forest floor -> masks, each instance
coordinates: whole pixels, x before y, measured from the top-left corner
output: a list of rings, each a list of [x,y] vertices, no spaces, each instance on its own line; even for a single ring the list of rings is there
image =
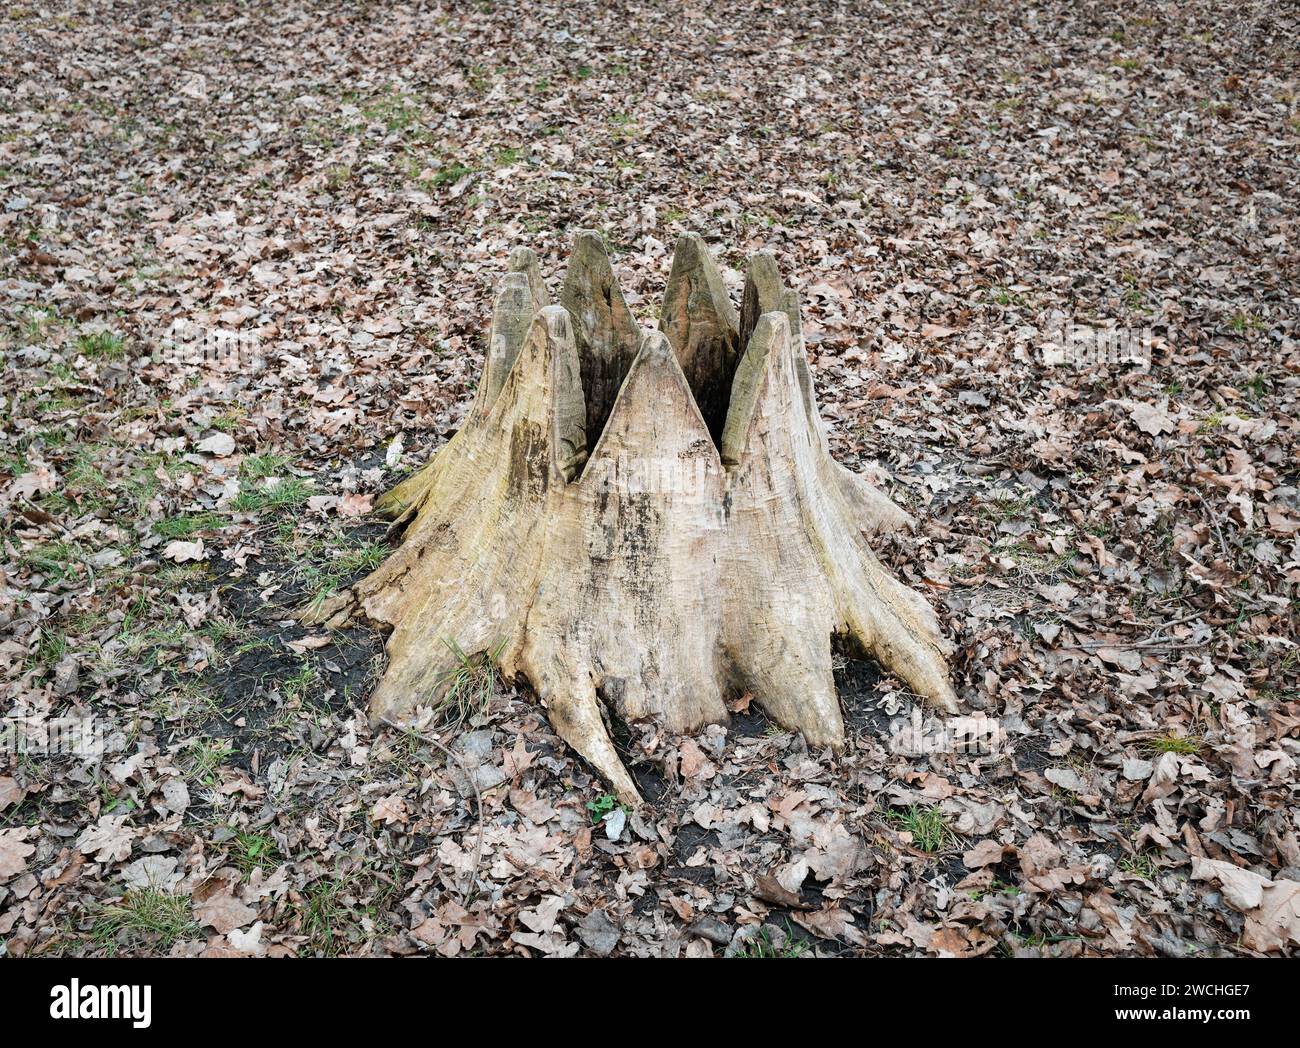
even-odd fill
[[[0,923],[0,954],[69,954],[1194,955],[1293,953],[1300,942],[1300,614],[1300,335],[1297,331],[1300,23],[1283,3],[734,3],[486,2],[471,4],[11,4],[0,19],[0,539]],[[836,457],[871,475],[921,523],[881,556],[941,613],[961,702],[993,727],[981,746],[962,748],[873,665],[845,662],[837,675],[853,735],[844,754],[813,751],[737,699],[734,722],[684,739],[636,724],[621,741],[650,803],[629,813],[552,733],[534,699],[497,681],[475,720],[443,736],[457,762],[419,738],[368,726],[364,701],[384,662],[379,634],[301,628],[293,614],[379,564],[388,549],[370,502],[444,443],[466,411],[481,365],[491,294],[513,246],[533,246],[554,289],[575,229],[603,229],[630,305],[652,325],[678,233],[706,234],[735,293],[747,253],[770,248],[804,301],[811,359]],[[40,735],[77,720],[104,733],[102,756],[41,752]]]

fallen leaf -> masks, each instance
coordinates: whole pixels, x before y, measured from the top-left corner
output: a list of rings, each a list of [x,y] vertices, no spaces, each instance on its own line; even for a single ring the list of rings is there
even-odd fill
[[[620,931],[603,909],[594,909],[574,926],[578,936],[597,956],[606,957],[612,952],[620,937]]]
[[[261,941],[263,922],[259,920],[255,923],[247,931],[233,930],[226,934],[226,939],[232,949],[242,955],[260,957],[266,955],[266,947]]]
[[[170,856],[156,855],[148,855],[122,868],[121,876],[129,888],[171,891],[179,882],[182,876],[178,871],[178,859]]]
[[[408,821],[407,811],[405,802],[400,794],[395,793],[380,800],[372,807],[370,815],[372,822],[382,822],[387,825],[404,824]]]
[[[244,926],[257,917],[257,911],[241,902],[228,893],[223,891],[194,904],[194,913],[197,920],[202,924],[213,928],[222,935]]]
[[[322,648],[333,642],[329,634],[318,634],[316,635],[307,635],[292,641],[285,642],[285,646],[296,653],[302,654],[308,651]]]
[[[1004,845],[994,840],[982,840],[963,854],[962,861],[967,868],[972,870],[1000,862],[1008,852],[1015,851],[1011,846]]]
[[[1173,433],[1176,424],[1163,405],[1154,405],[1141,402],[1136,402],[1130,405],[1130,415],[1139,430],[1154,436],[1164,433]]]
[[[181,540],[171,540],[164,549],[162,555],[164,559],[172,560],[178,563],[203,560],[206,554],[203,540],[199,539],[191,541]]]
[[[1246,948],[1261,952],[1278,952],[1289,946],[1300,946],[1300,882],[1283,879],[1276,881],[1224,861],[1192,857],[1192,880],[1218,881],[1222,887],[1224,899],[1246,917],[1242,940]]]
[[[14,778],[6,776],[0,776],[0,810],[18,803],[24,798],[26,791],[20,787]]]
[[[345,517],[358,517],[366,515],[372,510],[373,495],[348,494],[340,498],[338,506],[339,515]]]
[[[0,830],[0,881],[5,881],[26,871],[26,859],[34,853],[36,847],[25,842],[31,831],[26,827]]]
[[[111,863],[124,860],[130,855],[135,835],[133,830],[124,826],[128,815],[103,815],[95,824],[86,828],[77,839],[76,845],[79,850],[101,863]]]
[[[564,901],[562,897],[552,895],[543,900],[539,905],[534,908],[520,911],[518,920],[535,933],[546,933],[551,931],[555,926],[559,912],[563,909]]]
[[[931,323],[926,323],[921,328],[921,333],[922,337],[930,339],[941,339],[946,338],[956,333],[956,329],[954,329]]]
[[[233,453],[236,447],[236,442],[229,434],[222,432],[217,432],[199,442],[196,447],[198,451],[211,454],[217,457],[227,457]]]

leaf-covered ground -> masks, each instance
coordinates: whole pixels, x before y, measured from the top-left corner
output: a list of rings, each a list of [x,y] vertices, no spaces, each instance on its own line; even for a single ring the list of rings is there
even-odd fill
[[[1297,152],[1300,24],[1287,3],[612,3],[44,5],[7,7],[0,23],[0,509],[0,714],[29,726],[91,714],[110,736],[103,762],[10,751],[0,755],[0,941],[8,954],[166,954],[1226,954],[1294,952],[1300,936],[1298,538]],[[681,740],[636,724],[623,742],[652,804],[624,813],[554,735],[528,696],[503,687],[451,744],[482,790],[481,820],[465,773],[422,740],[368,727],[364,699],[383,662],[380,636],[303,630],[291,615],[382,561],[385,532],[365,517],[371,500],[453,433],[478,377],[491,292],[512,246],[534,246],[554,287],[575,229],[602,228],[632,306],[652,324],[678,232],[707,234],[735,290],[746,254],[771,248],[806,304],[810,353],[837,456],[876,477],[922,524],[883,555],[941,610],[962,701],[1000,726],[993,752],[908,754],[889,730],[912,712],[907,694],[868,665],[845,663],[839,680],[854,738],[844,755],[810,751],[737,699],[734,723]],[[1051,363],[1051,331],[1060,321],[1141,334],[1152,365]],[[184,362],[159,351],[176,325],[239,336],[240,361]]]

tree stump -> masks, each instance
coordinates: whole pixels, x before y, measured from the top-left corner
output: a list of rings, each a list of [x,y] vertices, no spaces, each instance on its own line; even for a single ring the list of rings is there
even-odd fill
[[[530,683],[556,731],[630,803],[639,795],[610,738],[608,714],[630,721],[651,716],[680,733],[727,720],[726,697],[746,690],[776,722],[818,746],[842,747],[845,732],[832,675],[832,637],[874,657],[919,696],[956,713],[937,618],[923,599],[883,570],[867,538],[911,522],[890,500],[831,458],[804,349],[797,294],[784,288],[772,255],[751,258],[739,317],[702,239],[688,234],[677,245],[659,330],[641,330],[623,299],[599,234],[579,233],[557,306],[550,304],[533,251],[516,249],[496,299],[481,386],[461,428],[427,465],[381,498],[376,509],[405,528],[400,546],[376,572],[313,612],[310,620],[336,627],[358,616],[390,629],[387,670],[370,700],[373,717],[400,722],[422,706],[437,706],[465,654],[492,652],[503,677]]]

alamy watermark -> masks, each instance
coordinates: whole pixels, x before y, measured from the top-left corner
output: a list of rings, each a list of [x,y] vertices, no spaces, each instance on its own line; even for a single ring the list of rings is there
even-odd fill
[[[891,721],[888,745],[891,752],[899,755],[919,757],[937,753],[984,755],[999,752],[1005,741],[1005,733],[997,720],[979,715],[925,719],[920,708],[913,708],[909,717],[900,717]]]
[[[171,324],[158,341],[153,356],[155,362],[215,367],[235,368],[252,365],[263,353],[261,339],[255,332],[209,326],[178,318]]]
[[[595,485],[596,490],[624,495],[652,494],[681,496],[686,498],[702,496],[719,491],[720,464],[716,456],[705,453],[681,457],[630,455],[621,451],[617,456],[600,458],[589,464],[584,472],[584,483]]]
[[[35,718],[10,717],[0,719],[0,753],[12,756],[71,756],[94,759],[102,758],[106,750],[107,739],[103,724],[94,717],[76,718],[71,717],[40,719]]]
[[[1135,365],[1142,368],[1151,367],[1152,353],[1157,337],[1152,327],[1101,327],[1079,324],[1064,318],[1057,317],[1052,319],[1045,331],[1045,339],[1041,346],[1042,362],[1050,366],[1068,365],[1078,367],[1087,367],[1099,364],[1112,365]]]
[[[49,1015],[53,1019],[89,1020],[97,1019],[130,1021],[134,1029],[148,1029],[151,1024],[151,984],[142,985],[136,984],[115,985],[83,984],[74,977],[66,984],[55,984],[50,991]]]

